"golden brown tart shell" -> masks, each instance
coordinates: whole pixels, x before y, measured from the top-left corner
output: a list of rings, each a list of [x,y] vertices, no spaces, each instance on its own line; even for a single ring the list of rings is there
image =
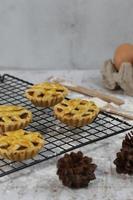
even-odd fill
[[[7,132],[0,136],[0,156],[3,158],[15,161],[20,161],[32,158],[39,152],[44,145],[44,140],[40,133],[36,132],[31,132],[20,129],[20,130],[15,131]]]
[[[97,116],[99,112],[99,108],[96,106],[94,102],[80,99],[76,99],[66,100],[66,99],[61,102],[62,103],[57,104],[54,108],[54,113],[57,119],[58,119],[62,122],[68,125],[68,126],[77,127],[81,127],[86,125],[92,123]]]
[[[28,89],[26,90],[25,94],[28,99],[36,106],[41,107],[51,107],[57,104],[62,101],[67,94],[68,94],[68,90],[65,87],[58,83],[52,83],[46,82],[44,83],[36,84],[32,86]]]
[[[24,128],[31,122],[32,118],[32,113],[28,110],[25,108],[20,106],[10,105],[0,105],[0,134],[1,134],[7,131],[11,131],[20,129]]]

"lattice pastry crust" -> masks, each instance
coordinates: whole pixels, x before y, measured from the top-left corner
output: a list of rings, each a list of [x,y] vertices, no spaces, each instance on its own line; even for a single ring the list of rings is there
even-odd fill
[[[57,118],[58,119],[62,122],[70,126],[75,127],[79,127],[84,126],[92,122],[97,116],[99,112],[99,108],[96,106],[94,102],[80,99],[78,99],[66,100],[66,99],[61,102],[62,103],[57,104],[54,108],[54,113]]]
[[[3,158],[9,159],[15,161],[20,161],[34,157],[40,150],[44,145],[44,140],[40,133],[36,132],[29,132],[21,129],[16,131],[7,132],[0,136],[0,156]]]
[[[68,93],[68,89],[58,83],[52,83],[46,82],[44,83],[36,84],[32,86],[28,89],[27,89],[25,93],[27,98],[36,106],[43,107],[50,107],[55,105],[63,100],[64,98]]]
[[[19,129],[24,128],[31,122],[32,118],[32,113],[23,107],[19,106],[11,105],[0,105],[0,133],[2,133],[8,131],[18,130]]]

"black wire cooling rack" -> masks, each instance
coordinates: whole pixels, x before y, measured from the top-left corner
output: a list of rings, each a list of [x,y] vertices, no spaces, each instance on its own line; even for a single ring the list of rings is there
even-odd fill
[[[52,108],[38,108],[31,104],[24,96],[24,92],[26,88],[32,84],[28,82],[7,74],[2,75],[4,76],[0,76],[0,104],[19,104],[31,110],[33,114],[33,120],[31,124],[25,129],[34,131],[40,131],[44,136],[47,143],[38,155],[32,159],[27,160],[22,162],[15,162],[8,160],[4,159],[0,159],[0,177],[4,176],[17,171],[44,161],[69,151],[100,140],[104,139],[108,137],[113,136],[128,130],[132,128],[131,125],[123,121],[105,113],[100,113],[94,122],[91,124],[81,128],[70,128],[64,124],[63,124],[54,118]]]

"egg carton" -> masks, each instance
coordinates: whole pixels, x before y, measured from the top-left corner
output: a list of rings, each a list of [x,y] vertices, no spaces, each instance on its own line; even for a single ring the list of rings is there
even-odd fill
[[[111,59],[110,59],[106,61],[102,67],[101,74],[102,72],[103,85],[104,83],[105,87],[111,90],[114,90],[120,88],[128,95],[131,96],[133,96],[133,68],[132,64],[128,63],[122,63],[119,71],[117,71]]]

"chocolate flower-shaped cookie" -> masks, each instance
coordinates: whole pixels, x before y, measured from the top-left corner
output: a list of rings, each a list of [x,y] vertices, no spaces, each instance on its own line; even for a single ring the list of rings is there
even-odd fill
[[[86,157],[88,156],[83,156],[83,153],[80,151],[76,153],[73,152],[69,154],[65,154],[64,157],[63,157],[58,160],[57,167],[58,168],[57,173],[59,175],[59,179],[63,181],[61,182],[66,186],[73,188],[79,188],[88,186],[88,183],[96,178],[94,172],[97,166],[96,165],[92,163],[92,158]]]

